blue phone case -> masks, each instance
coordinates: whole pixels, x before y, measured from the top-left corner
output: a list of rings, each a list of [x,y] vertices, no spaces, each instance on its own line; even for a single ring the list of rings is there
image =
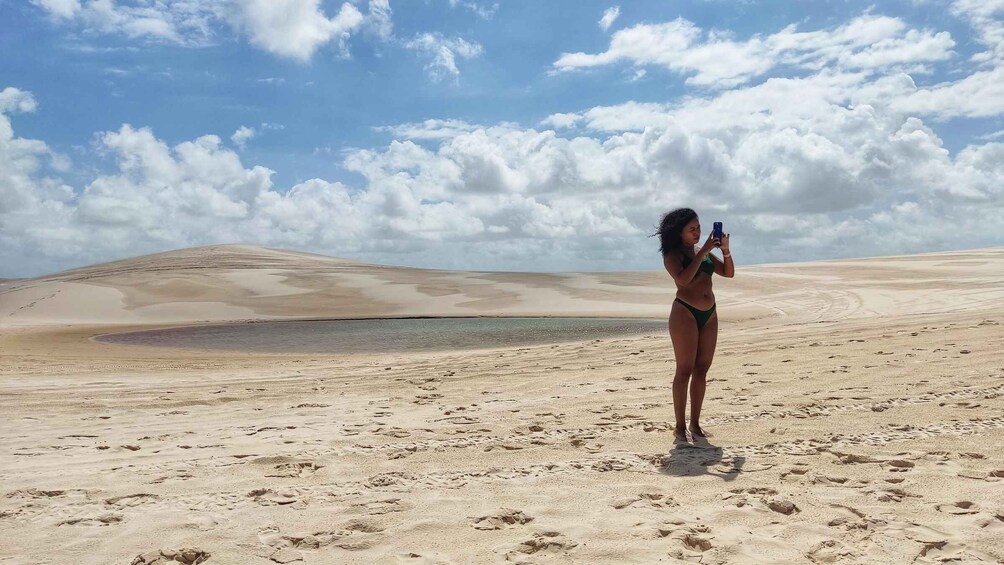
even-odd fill
[[[723,236],[722,222],[713,222],[713,236],[718,239],[721,239]]]

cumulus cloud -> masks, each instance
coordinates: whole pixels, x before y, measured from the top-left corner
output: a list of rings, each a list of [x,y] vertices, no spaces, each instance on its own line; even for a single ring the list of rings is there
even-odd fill
[[[581,116],[574,113],[555,113],[541,121],[541,125],[557,129],[570,128],[575,126],[575,124],[581,120]]]
[[[275,55],[305,62],[323,45],[334,43],[341,54],[347,53],[347,40],[365,21],[379,39],[389,38],[392,27],[388,0],[371,0],[366,18],[353,3],[345,2],[334,16],[326,15],[319,0],[225,0],[221,2],[192,2],[188,0],[170,0],[124,5],[108,0],[33,0],[34,4],[46,11],[57,21],[78,27],[92,33],[122,35],[132,38],[160,41],[195,47],[209,45],[230,28],[246,36],[251,44]]]
[[[35,111],[36,105],[30,93],[9,87],[0,92],[0,262],[8,272],[17,273],[29,268],[58,265],[58,251],[53,248],[55,241],[44,231],[44,224],[58,220],[73,195],[73,190],[58,179],[47,175],[45,169],[46,161],[54,155],[44,141],[16,137],[9,116],[11,114]],[[35,242],[31,250],[25,248],[25,239]],[[25,261],[36,258],[40,264],[28,266]]]
[[[483,50],[481,45],[475,42],[469,42],[460,37],[449,39],[438,33],[422,33],[404,44],[406,48],[418,51],[431,60],[424,68],[433,80],[441,80],[448,77],[457,78],[460,72],[456,64],[457,57],[468,59],[474,58],[482,54]]]
[[[598,23],[600,27],[603,31],[608,31],[612,25],[620,15],[620,6],[614,6],[605,10],[601,18]]]
[[[232,135],[230,139],[236,145],[242,149],[245,148],[248,141],[256,136],[257,131],[253,128],[245,126],[240,126]]]
[[[1004,66],[998,66],[991,70],[977,72],[957,81],[944,83],[926,88],[908,88],[893,102],[903,111],[934,115],[943,120],[959,117],[977,118],[1001,115],[1004,111]]]
[[[17,113],[27,113],[34,112],[38,105],[30,92],[20,90],[13,87],[5,87],[0,93],[0,113],[6,113],[10,114]]]
[[[657,269],[650,233],[661,211],[686,204],[729,224],[736,251],[751,261],[927,251],[957,244],[950,234],[972,231],[971,245],[998,244],[1004,216],[1004,144],[993,142],[969,146],[953,156],[924,122],[887,107],[843,105],[838,92],[850,78],[838,75],[810,79],[778,79],[750,92],[730,92],[671,107],[636,105],[623,107],[626,116],[640,112],[661,117],[659,124],[605,135],[562,138],[553,131],[521,128],[513,123],[488,127],[443,119],[396,126],[385,131],[431,143],[428,147],[406,139],[379,148],[346,152],[342,166],[365,179],[359,188],[315,178],[287,188],[273,186],[271,169],[244,164],[212,134],[170,146],[149,129],[127,125],[99,136],[99,143],[115,158],[116,172],[97,175],[76,194],[44,170],[46,143],[16,137],[5,114],[0,122],[0,233],[9,275],[35,273],[51,264],[75,264],[192,245],[239,241],[403,264],[488,269]],[[614,120],[619,107],[589,109],[578,115],[583,124]],[[6,89],[2,100],[27,99]],[[701,117],[724,112],[716,121]]]
[[[713,30],[705,31],[684,18],[660,24],[641,24],[614,32],[608,51],[599,54],[565,53],[553,64],[558,72],[625,62],[636,66],[657,65],[687,76],[686,84],[710,87],[734,87],[766,73],[779,65],[788,65],[811,70],[833,67],[844,69],[871,69],[946,60],[955,44],[948,33],[908,29],[900,19],[882,16],[866,15],[830,30],[801,32],[793,25],[767,37],[756,35],[746,41],[737,41],[727,32]]]
[[[330,18],[324,14],[319,0],[286,0],[279,2],[272,0],[239,0],[238,5],[240,9],[234,17],[235,24],[243,30],[252,44],[272,53],[301,61],[307,61],[320,46],[332,41],[337,42],[340,52],[344,54],[347,50],[346,42],[352,31],[359,27],[365,17],[352,3],[343,3],[338,13]]]

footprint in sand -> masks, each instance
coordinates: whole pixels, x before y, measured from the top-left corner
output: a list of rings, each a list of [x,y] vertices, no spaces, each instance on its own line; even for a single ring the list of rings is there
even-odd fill
[[[864,490],[865,493],[874,495],[880,502],[900,502],[905,498],[921,498],[921,496],[908,493],[904,490],[900,488],[881,488]]]
[[[134,507],[159,499],[158,495],[147,493],[139,493],[106,499],[105,504],[118,508]]]
[[[801,512],[797,505],[785,498],[778,496],[778,492],[775,489],[767,487],[753,487],[749,488],[732,489],[729,494],[722,496],[723,500],[731,500],[737,507],[741,508],[755,502],[761,505],[760,510],[768,509],[774,512],[786,515],[790,515]]]
[[[890,460],[883,463],[888,466],[888,470],[891,472],[906,472],[911,470],[916,465],[913,463],[908,461],[902,460]]]
[[[703,558],[703,553],[713,548],[711,531],[708,525],[689,523],[682,519],[675,518],[666,520],[656,526],[655,538],[666,538],[677,541],[679,545],[669,552],[670,557],[684,561],[693,562],[701,562]]]
[[[313,462],[293,462],[280,464],[275,466],[272,472],[266,473],[265,477],[273,477],[296,478],[309,476],[313,475],[316,471],[324,467]]]
[[[263,488],[250,491],[247,496],[253,498],[255,501],[264,506],[293,504],[299,501],[299,494],[294,490],[285,490],[275,491],[271,489]]]
[[[680,505],[671,497],[660,493],[640,493],[636,495],[618,498],[611,502],[611,506],[617,509],[621,509],[633,506],[634,508],[641,507],[660,508],[675,507]]]
[[[801,511],[791,500],[774,498],[767,501],[767,505],[772,511],[786,515],[790,515]]]
[[[530,539],[524,541],[513,550],[506,553],[505,557],[507,561],[522,561],[523,556],[541,553],[565,553],[579,544],[569,539],[559,532],[555,531],[543,531],[534,533]]]
[[[961,515],[976,514],[980,512],[979,508],[975,503],[968,501],[961,501],[949,504],[941,504],[936,506],[936,509],[941,512],[956,515]]]
[[[258,537],[261,543],[273,549],[269,556],[272,560],[290,558],[298,556],[301,561],[302,557],[297,550],[301,548],[317,549],[331,545],[352,533],[350,532],[328,531],[321,531],[310,533],[302,533],[290,535],[282,535],[278,527],[269,527],[259,532]],[[284,553],[280,553],[281,550],[289,550]],[[288,561],[276,561],[280,562],[290,562]]]
[[[214,529],[218,526],[226,524],[229,520],[218,514],[192,514],[186,517],[186,526],[202,531],[206,531]]]
[[[161,549],[139,555],[131,561],[131,565],[165,565],[172,564],[197,565],[205,562],[212,556],[209,552],[196,548],[182,548],[178,549]]]
[[[63,490],[45,490],[33,488],[13,491],[7,494],[7,498],[48,498],[65,496],[64,495],[68,492]]]
[[[476,517],[471,517],[471,524],[475,529],[484,530],[499,530],[511,526],[522,525],[531,522],[534,518],[519,510],[503,508],[498,513],[491,515]]]
[[[837,540],[830,539],[820,542],[811,548],[805,555],[813,563],[836,563],[851,558],[858,557],[851,547]]]
[[[354,519],[347,522],[337,529],[317,531],[310,533],[305,532],[283,535],[277,526],[266,527],[258,533],[259,541],[263,544],[277,549],[281,548],[304,549],[318,549],[334,544],[344,538],[361,533],[365,534],[382,532],[386,529],[380,524],[367,520]]]
[[[850,486],[857,483],[861,486],[868,483],[868,481],[858,482],[860,481],[851,482],[851,485],[847,483],[851,480],[846,477],[841,477],[822,475],[811,475],[808,480],[809,483],[814,485],[818,484],[832,486]]]
[[[70,525],[91,526],[107,526],[111,524],[119,523],[123,521],[123,517],[121,514],[109,513],[85,517],[80,517],[64,520],[57,523],[56,526]]]
[[[378,515],[409,510],[414,505],[404,502],[397,498],[391,498],[387,499],[382,499],[369,502],[353,504],[349,512],[364,513],[374,515]]]
[[[414,565],[437,565],[445,563],[453,563],[454,561],[448,555],[436,552],[421,554],[413,552],[395,554],[396,561],[401,564]]]

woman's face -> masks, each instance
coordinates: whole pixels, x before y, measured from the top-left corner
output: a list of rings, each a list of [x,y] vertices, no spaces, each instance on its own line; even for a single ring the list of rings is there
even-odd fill
[[[699,218],[696,217],[686,224],[683,229],[681,235],[682,242],[689,245],[695,245],[700,241],[701,233]]]

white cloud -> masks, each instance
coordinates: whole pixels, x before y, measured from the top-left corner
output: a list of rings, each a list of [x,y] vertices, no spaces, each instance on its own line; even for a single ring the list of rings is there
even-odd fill
[[[421,122],[378,127],[373,128],[377,131],[384,131],[389,132],[399,139],[414,139],[437,140],[455,137],[461,134],[471,132],[483,127],[476,124],[471,124],[461,120],[448,119],[448,120],[429,119]]]
[[[79,0],[32,0],[33,3],[42,7],[55,17],[60,18],[72,18],[81,10],[81,6]]]
[[[367,16],[365,26],[375,35],[379,38],[385,40],[391,39],[393,35],[392,11],[388,0],[370,0],[369,7],[369,12]]]
[[[976,54],[973,59],[978,62],[986,64],[998,65],[1004,62],[1004,21],[1004,0],[957,0],[951,4],[951,12],[956,16],[967,20],[977,32],[981,43],[989,48],[988,51]]]
[[[223,6],[182,1],[150,3],[128,6],[117,5],[113,0],[87,0],[83,3],[49,0],[38,3],[41,7],[63,21],[76,23],[88,31],[107,34],[120,34],[132,38],[143,38],[194,46],[209,44],[213,36],[213,21],[219,18]]]
[[[363,15],[355,6],[347,2],[343,3],[337,15],[329,19],[320,7],[320,0],[238,0],[240,9],[234,20],[236,25],[247,35],[251,43],[271,53],[301,61],[309,60],[319,47],[331,41],[337,41],[341,53],[347,53],[346,41],[350,35],[363,21]]]
[[[486,20],[492,19],[499,9],[499,3],[494,3],[490,5],[473,1],[457,0],[449,0],[450,8],[462,7],[470,11],[480,18]]]
[[[598,23],[600,27],[603,31],[608,31],[612,25],[620,15],[620,6],[614,6],[605,10],[601,18]]]
[[[660,24],[641,24],[614,32],[608,51],[599,54],[565,53],[553,64],[557,71],[603,66],[624,62],[634,65],[659,65],[677,73],[693,75],[686,79],[687,84],[712,87],[734,87],[764,74],[779,65],[789,65],[817,71],[825,67],[844,69],[872,69],[945,60],[951,55],[954,42],[947,32],[906,30],[903,22],[895,18],[866,15],[831,30],[799,33],[793,25],[767,37],[756,35],[745,41],[734,41],[729,33],[713,30],[705,31],[683,18]]]
[[[481,45],[475,42],[469,42],[459,37],[451,39],[445,37],[438,33],[425,33],[417,36],[403,45],[407,48],[421,52],[432,59],[424,68],[433,80],[441,80],[448,77],[457,78],[460,72],[456,64],[456,58],[471,59],[481,55],[483,51]]]
[[[37,108],[37,104],[34,98],[30,92],[20,90],[13,87],[5,87],[0,93],[0,114],[7,113],[29,113],[34,112]]]
[[[231,137],[231,141],[243,150],[246,146],[247,141],[255,137],[257,132],[254,128],[244,126],[240,126]]]
[[[229,26],[246,36],[251,44],[275,55],[302,61],[308,60],[323,45],[335,42],[340,54],[347,54],[347,40],[365,21],[379,39],[389,39],[392,28],[388,0],[371,0],[367,19],[352,3],[344,2],[334,17],[327,17],[321,5],[321,0],[226,0],[219,2],[194,2],[190,0],[168,0],[122,5],[110,0],[32,0],[63,24],[74,25],[90,33],[124,35],[131,38],[168,42],[193,47],[210,45]]]
[[[549,116],[540,122],[541,125],[558,129],[570,128],[575,126],[581,119],[580,115],[573,113],[556,113]]]
[[[956,117],[967,117],[971,118],[995,116],[1004,114],[1004,66],[998,66],[991,70],[977,72],[955,82],[945,83],[926,88],[917,88],[910,92],[903,93],[893,102],[902,111],[936,116],[940,119],[948,119]]]
[[[72,189],[57,179],[45,175],[44,167],[47,158],[54,155],[43,141],[21,138],[15,135],[8,114],[35,111],[36,105],[30,93],[9,87],[0,92],[0,265],[4,265],[6,271],[24,271],[26,261],[36,258],[33,252],[43,256],[52,254],[52,239],[38,232],[39,227],[59,219],[73,195]],[[37,240],[30,251],[24,247],[24,239]],[[51,266],[55,264],[38,256],[42,264]],[[55,165],[61,166],[57,155]]]
[[[598,131],[616,132],[629,131],[641,131],[650,127],[663,127],[667,125],[669,117],[667,105],[654,103],[639,103],[631,101],[615,106],[590,108],[579,117],[585,120],[590,129]]]

